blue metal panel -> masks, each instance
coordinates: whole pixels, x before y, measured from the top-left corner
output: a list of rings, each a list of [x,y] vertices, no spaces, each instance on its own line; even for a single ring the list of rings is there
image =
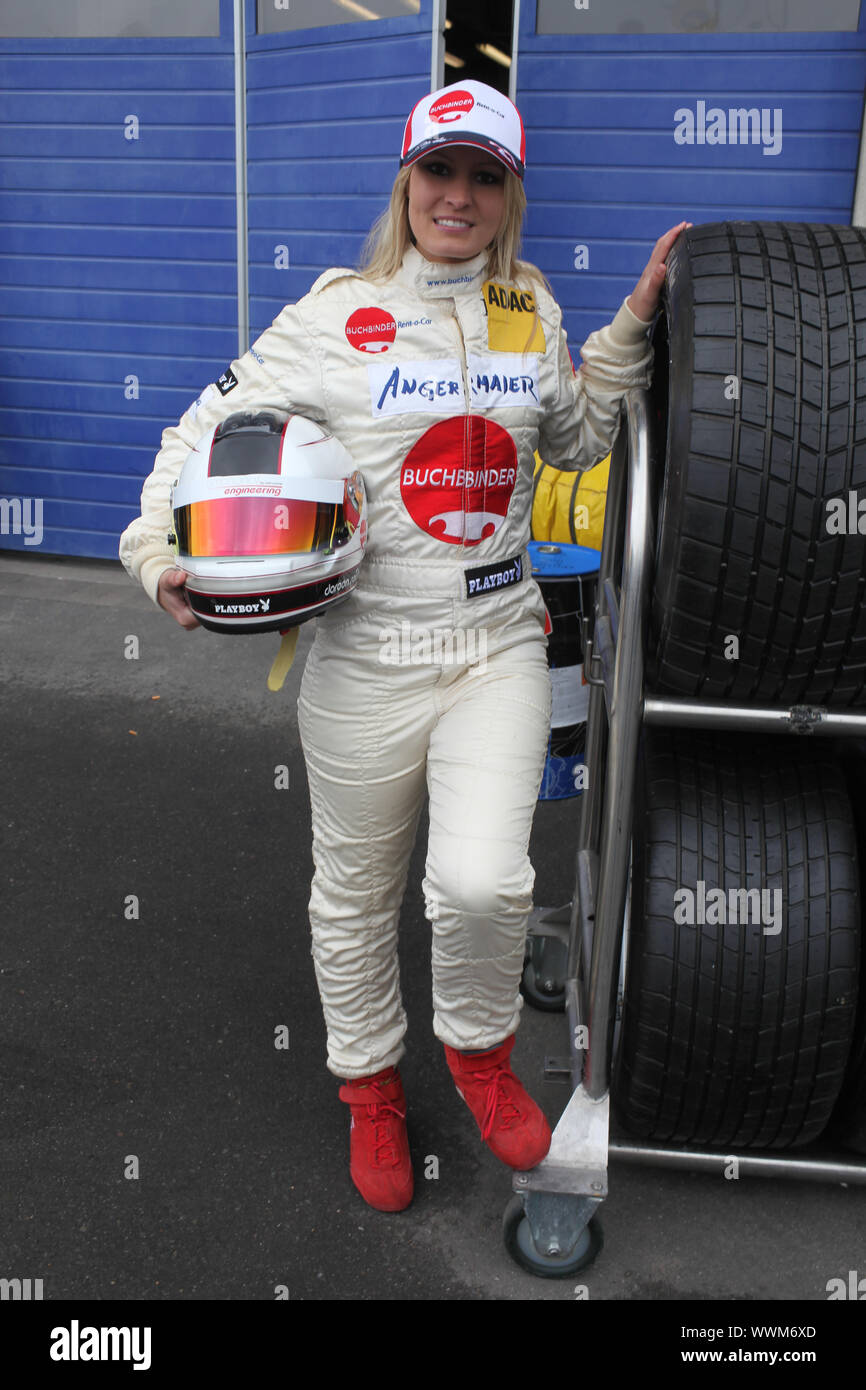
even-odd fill
[[[29,317],[16,319],[0,317],[0,349],[34,349],[47,349],[70,358],[75,371],[75,357],[92,352],[111,354],[116,360],[115,369],[134,370],[134,363],[146,356],[161,358],[160,364],[153,369],[161,382],[181,379],[185,357],[196,362],[196,395],[202,382],[202,371],[211,370],[210,364],[225,360],[227,331],[223,328],[206,328],[188,324],[174,326],[161,323],[145,324],[105,322],[79,322],[72,337],[71,330],[53,320]],[[8,383],[0,377],[0,404],[9,402]],[[0,437],[0,467],[7,462]],[[61,333],[68,334],[61,339],[65,346],[56,347]],[[236,337],[228,349],[231,356]]]
[[[225,296],[214,293],[215,273],[225,278],[226,273],[233,273],[234,259],[228,258],[221,263],[210,257],[208,244],[199,238],[200,260],[169,260],[159,261],[152,259],[152,243],[145,258],[126,255],[107,257],[104,249],[101,257],[81,257],[73,262],[48,254],[41,264],[41,286],[71,287],[88,291],[107,290],[120,291],[125,297],[135,291],[176,295],[182,278],[183,299],[192,294],[211,297],[225,307]],[[31,256],[26,250],[15,254],[6,254],[0,262],[0,286],[29,286],[32,277]],[[95,299],[88,307],[92,312],[98,307]],[[4,296],[7,307],[11,301]]]
[[[72,192],[48,193],[23,192],[3,194],[3,223],[35,230],[48,226],[63,227],[69,234],[68,250],[74,252],[77,245],[75,237],[80,232],[86,245],[96,244],[90,238],[111,234],[112,228],[141,227],[159,232],[159,249],[163,250],[167,243],[162,228],[183,229],[184,236],[171,245],[172,253],[185,243],[187,229],[209,232],[214,229],[235,227],[235,201],[226,197],[162,197],[158,194],[149,195],[145,206],[134,197],[117,198],[113,193],[92,191],[82,197]],[[178,252],[178,259],[183,259],[183,252]]]
[[[250,341],[268,326],[284,305],[303,296],[320,273],[331,266],[356,264],[368,228],[386,205],[397,169],[404,123],[410,107],[430,89],[432,42],[432,0],[422,0],[420,14],[404,18],[260,36],[250,32],[247,37]]]
[[[19,39],[0,42],[0,179],[5,189],[0,212],[0,283],[4,307],[0,341],[0,497],[42,498],[44,535],[39,552],[117,558],[118,535],[137,512],[141,481],[151,469],[163,427],[177,419],[205,382],[219,373],[236,352],[236,295],[233,29],[231,0],[221,0],[221,37],[206,39]],[[24,536],[0,535],[0,547],[28,550]],[[131,115],[138,119],[138,139],[127,138]]]
[[[151,258],[150,264],[153,271],[166,264],[183,265],[185,275],[194,267],[209,263],[218,266],[232,266],[235,260],[235,230],[195,229],[185,226],[183,238],[179,238],[171,262],[153,262],[154,234],[152,229],[119,225],[100,228],[101,258],[106,265],[124,262],[131,267],[143,259]],[[24,253],[41,256],[41,267],[47,274],[51,265],[58,266],[68,251],[70,235],[68,227],[59,225],[28,226],[24,224],[0,223],[0,256],[12,257]],[[86,264],[86,256],[77,263]]]
[[[709,222],[728,218],[850,223],[866,80],[866,19],[857,34],[691,34],[535,35],[536,0],[522,0],[517,62],[517,101],[526,125],[528,213],[523,253],[547,274],[562,305],[574,359],[588,334],[608,322],[635,282],[659,234],[679,221]],[[709,108],[781,111],[779,152],[764,154],[764,143],[698,143],[698,102]],[[695,114],[694,143],[677,143],[673,131],[687,132],[682,110]]]
[[[116,558],[117,536],[137,510],[141,480],[148,473],[163,430],[236,353],[236,234],[232,2],[222,0],[219,39],[7,40],[0,43],[0,169],[4,194],[0,225],[0,283],[5,307],[0,329],[0,496],[42,499],[44,509],[42,552]],[[418,17],[260,37],[254,35],[254,5],[247,5],[251,286],[255,335],[329,265],[355,261],[368,228],[388,197],[407,109],[430,87],[432,0],[425,0]],[[279,271],[274,264],[276,244],[289,246],[290,267]],[[0,547],[24,549],[25,536],[0,535]],[[138,140],[124,136],[130,115],[138,119]]]

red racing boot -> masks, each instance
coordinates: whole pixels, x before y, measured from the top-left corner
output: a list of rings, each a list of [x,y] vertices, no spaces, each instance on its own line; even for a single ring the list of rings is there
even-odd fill
[[[551,1130],[543,1113],[511,1070],[508,1059],[516,1039],[512,1034],[493,1050],[483,1053],[463,1053],[445,1045],[446,1059],[459,1092],[473,1114],[481,1131],[481,1137],[497,1158],[514,1169],[531,1169],[544,1158],[550,1146]]]
[[[350,1172],[354,1184],[368,1204],[381,1211],[397,1211],[405,1209],[413,1199],[414,1182],[405,1121],[406,1103],[401,1081],[396,1068],[392,1066],[369,1077],[346,1080],[339,1090],[339,1098],[351,1106],[350,1146]]]

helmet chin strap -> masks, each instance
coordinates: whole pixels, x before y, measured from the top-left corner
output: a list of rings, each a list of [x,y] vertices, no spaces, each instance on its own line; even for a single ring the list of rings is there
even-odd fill
[[[275,692],[281,689],[294,661],[299,633],[299,626],[294,626],[281,632],[281,643],[274,660],[268,676],[267,683],[268,689]]]

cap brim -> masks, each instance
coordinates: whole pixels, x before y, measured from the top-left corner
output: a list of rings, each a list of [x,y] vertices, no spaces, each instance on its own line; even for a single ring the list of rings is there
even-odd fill
[[[480,134],[455,134],[444,133],[427,139],[414,146],[401,160],[401,167],[409,166],[425,155],[438,148],[450,145],[457,145],[482,149],[491,154],[505,167],[519,178],[523,180],[525,165],[509,151],[493,140]]]

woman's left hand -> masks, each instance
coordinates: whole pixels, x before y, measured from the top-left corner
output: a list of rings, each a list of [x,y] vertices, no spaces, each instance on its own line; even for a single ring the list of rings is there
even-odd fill
[[[640,319],[644,321],[652,320],[658,308],[660,295],[666,272],[666,259],[677,238],[684,229],[694,224],[682,222],[668,231],[657,241],[650,258],[634,290],[626,302],[631,311]]]

